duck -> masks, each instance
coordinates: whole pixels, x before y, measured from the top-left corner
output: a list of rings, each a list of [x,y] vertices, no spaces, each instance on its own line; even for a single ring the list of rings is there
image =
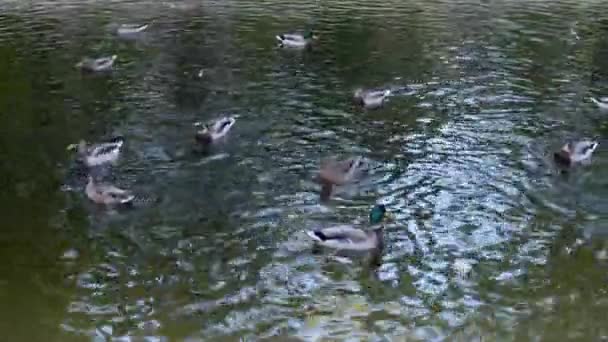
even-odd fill
[[[355,180],[362,170],[363,164],[363,157],[357,156],[342,160],[336,159],[326,159],[321,162],[318,178],[322,185],[321,194],[321,200],[327,200],[331,196],[332,190],[334,185],[343,185],[351,182]]]
[[[310,45],[313,41],[318,39],[318,36],[313,32],[315,31],[310,30],[303,34],[293,33],[289,33],[277,35],[276,38],[278,41],[280,47],[299,48],[304,48]]]
[[[353,97],[356,103],[360,105],[365,108],[373,109],[376,108],[381,107],[392,93],[391,89],[381,90],[366,90],[359,88],[354,92]]]
[[[233,116],[229,117],[224,117],[217,120],[212,124],[205,124],[198,122],[194,124],[197,128],[201,126],[204,127],[196,133],[195,137],[196,141],[202,144],[207,145],[211,144],[226,136],[236,122],[236,118]]]
[[[109,141],[96,144],[87,145],[86,141],[82,140],[77,144],[71,144],[67,146],[67,151],[76,150],[79,157],[87,167],[94,167],[109,164],[114,164],[119,157],[124,141],[123,137],[117,137]]]
[[[76,64],[76,67],[82,69],[83,71],[94,72],[99,72],[108,71],[112,69],[114,63],[117,58],[117,55],[113,55],[109,57],[93,58],[86,57],[82,60]]]
[[[591,97],[591,101],[595,103],[601,110],[608,110],[608,97],[603,97],[598,100],[598,99]]]
[[[593,153],[599,145],[598,141],[586,140],[579,141],[571,142],[565,144],[560,150],[554,153],[554,158],[557,163],[562,166],[572,166],[576,164],[586,164],[590,162]]]
[[[382,222],[386,215],[386,209],[384,205],[379,204],[374,206],[370,212],[369,217],[372,228],[366,231],[354,227],[350,225],[341,225],[324,228],[316,230],[307,231],[306,234],[318,245],[325,247],[339,250],[358,251],[362,252],[375,250],[380,251],[384,248],[383,229]]]
[[[88,198],[95,203],[106,205],[113,205],[128,204],[132,202],[135,197],[130,191],[121,189],[109,184],[103,184],[99,183],[91,176],[89,176],[87,186],[86,184],[85,192]]]
[[[116,29],[116,33],[120,36],[125,36],[134,35],[140,33],[144,31],[148,28],[148,24],[139,25],[135,24],[120,24]]]

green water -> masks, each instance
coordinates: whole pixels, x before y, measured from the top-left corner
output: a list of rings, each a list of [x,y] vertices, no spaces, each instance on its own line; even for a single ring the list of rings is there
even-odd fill
[[[596,341],[608,339],[608,270],[606,154],[607,115],[589,102],[588,96],[608,96],[608,19],[602,2],[578,1],[346,1],[282,2],[244,0],[165,2],[158,1],[0,2],[0,201],[3,220],[0,239],[0,341],[233,341],[244,340],[479,341]],[[364,223],[371,205],[381,201],[397,219],[385,227],[386,249],[377,268],[358,258],[340,259],[313,249],[303,230],[341,223]],[[111,209],[92,205],[83,194],[86,175],[64,147],[83,138],[97,142],[120,134],[127,139],[124,154],[107,178],[139,196],[132,209]],[[330,203],[319,203],[319,186],[314,180],[322,157],[362,155],[371,169],[359,183],[339,188]],[[565,140],[585,137],[601,140],[591,165],[561,175],[549,157]],[[230,114],[239,117],[228,139],[204,154],[193,148],[194,123]],[[349,98],[356,87],[404,87],[381,110],[367,111],[355,107]],[[313,27],[322,37],[310,51],[277,49],[274,34]],[[82,74],[73,67],[84,56],[119,55],[114,72],[101,75]],[[107,28],[110,23],[152,23],[146,33],[134,39],[120,39]]]

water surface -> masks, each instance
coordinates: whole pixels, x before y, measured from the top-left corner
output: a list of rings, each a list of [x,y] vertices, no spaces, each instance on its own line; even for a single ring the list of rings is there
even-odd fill
[[[605,117],[587,98],[608,95],[608,18],[601,2],[567,0],[482,2],[466,1],[337,1],[285,2],[263,1],[121,1],[0,2],[0,163],[3,228],[0,234],[0,334],[8,341],[142,340],[146,341],[257,340],[400,340],[599,340],[608,338],[607,219],[604,137],[608,132]],[[82,138],[97,141],[120,135],[128,139],[125,154],[109,178],[137,193],[139,200],[131,210],[103,209],[89,203],[82,193],[87,178],[64,147]],[[341,260],[327,253],[315,253],[303,230],[339,223],[364,223],[371,205],[384,202],[397,219],[386,226],[386,250],[377,269],[362,259]],[[321,204],[314,177],[321,158],[362,154],[372,168],[360,184],[339,188],[332,202]],[[592,165],[561,175],[551,162],[550,153],[568,139],[599,136],[601,143]],[[193,150],[193,123],[229,114],[240,116],[229,138],[206,155]],[[403,87],[407,89],[382,108],[373,112],[358,109],[349,101],[353,90],[357,87]],[[322,37],[312,50],[290,51],[275,47],[274,34],[313,27]],[[73,68],[82,56],[120,55],[114,72],[104,75],[84,75]],[[148,31],[138,39],[120,40],[107,28],[113,23],[152,23]]]

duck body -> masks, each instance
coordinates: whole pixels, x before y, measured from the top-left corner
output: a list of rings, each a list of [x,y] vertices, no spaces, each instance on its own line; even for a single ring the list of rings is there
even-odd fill
[[[116,29],[116,33],[120,36],[128,36],[135,35],[139,33],[141,33],[147,29],[149,25],[147,24],[140,25],[132,24],[120,24]]]
[[[279,43],[279,46],[283,47],[294,48],[304,48],[308,46],[317,38],[315,34],[311,31],[305,34],[289,33],[277,35],[276,38]]]
[[[321,166],[319,172],[319,179],[322,185],[321,196],[321,200],[326,200],[330,197],[334,185],[344,185],[354,181],[360,175],[363,164],[363,158],[359,156],[350,158],[344,160],[332,159],[327,159],[321,162]]]
[[[118,205],[131,203],[135,197],[131,192],[121,189],[109,184],[102,184],[95,181],[91,175],[85,188],[85,192],[88,198],[95,203],[106,205]]]
[[[363,158],[359,156],[348,158],[343,160],[331,159],[327,159],[321,162],[321,165],[319,173],[319,177],[321,181],[337,185],[343,185],[354,180],[363,166]]]
[[[599,100],[595,98],[592,97],[591,100],[593,102],[602,110],[607,110],[608,112],[608,98],[606,97],[600,98]]]
[[[587,140],[580,140],[582,141],[570,142],[565,144],[559,151],[554,153],[554,159],[559,165],[568,167],[573,166],[577,164],[587,164],[589,163],[594,152],[599,145],[599,143],[595,141]]]
[[[381,223],[386,213],[386,209],[384,205],[377,205],[370,211],[370,223],[374,227],[367,231],[362,230],[349,225],[341,225],[324,228],[316,230],[306,231],[307,235],[313,239],[315,243],[321,246],[334,249],[363,252],[374,250],[382,250],[384,245],[383,238],[383,227]]]
[[[226,136],[236,122],[236,117],[225,117],[218,120],[211,124],[204,124],[196,123],[195,126],[203,126],[203,128],[196,133],[195,137],[196,141],[204,145],[208,145],[213,143]]]
[[[381,107],[392,93],[390,89],[382,90],[369,90],[357,89],[354,93],[353,97],[356,103],[360,105],[365,108],[372,109]]]
[[[117,59],[117,55],[113,55],[109,57],[95,58],[97,59],[91,58],[85,58],[76,65],[76,67],[84,71],[91,72],[102,72],[111,70],[116,59]]]
[[[378,228],[367,232],[347,225],[340,225],[313,231],[308,231],[307,235],[311,237],[318,245],[329,248],[342,250],[361,251],[367,251],[375,249],[378,249],[383,240],[382,233],[382,229]]]
[[[90,168],[110,164],[114,164],[118,160],[124,141],[121,137],[119,137],[107,142],[89,145],[82,139],[77,145],[72,145],[68,146],[68,150],[76,148],[79,157],[86,166]]]

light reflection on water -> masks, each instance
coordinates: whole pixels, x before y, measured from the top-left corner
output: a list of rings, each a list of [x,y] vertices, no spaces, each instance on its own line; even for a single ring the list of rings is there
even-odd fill
[[[6,168],[7,180],[32,174],[42,166],[55,170],[50,177],[15,182],[13,197],[35,204],[36,218],[15,218],[7,236],[7,259],[18,249],[14,244],[42,225],[52,232],[30,242],[52,262],[48,272],[34,267],[40,256],[24,254],[22,265],[10,264],[7,279],[0,287],[41,302],[54,299],[51,312],[13,316],[10,304],[0,313],[20,322],[49,321],[41,331],[21,333],[73,337],[145,337],[150,340],[277,337],[391,340],[405,335],[418,340],[490,338],[523,339],[559,337],[597,339],[608,334],[599,314],[606,306],[604,213],[604,182],[599,173],[606,161],[599,150],[592,166],[561,175],[551,163],[550,152],[568,138],[603,136],[603,117],[585,97],[605,90],[599,25],[604,19],[593,4],[565,1],[525,3],[475,4],[465,1],[360,3],[356,2],[263,3],[245,0],[228,2],[135,2],[123,1],[57,4],[5,2],[0,41],[11,43],[3,53],[13,64],[2,68],[3,81],[14,89],[15,106],[3,104],[6,113],[22,112],[24,119],[2,122],[13,131],[2,141],[16,169]],[[107,210],[90,205],[81,194],[83,174],[64,153],[64,146],[80,138],[97,139],[118,134],[127,137],[128,148],[111,178],[144,198],[130,210]],[[386,226],[386,249],[378,268],[359,258],[347,259],[314,251],[303,230],[338,223],[364,223],[371,204],[384,202],[398,220]],[[313,180],[321,159],[333,155],[363,155],[371,169],[359,184],[339,188],[331,202],[319,204],[319,185]],[[193,148],[194,123],[228,114],[240,116],[229,138],[206,155]],[[357,109],[349,98],[357,86],[406,88],[379,111]],[[275,48],[274,34],[314,26],[323,39],[310,51],[289,51]],[[104,76],[78,74],[71,66],[83,56],[112,53],[120,55],[116,71]],[[121,41],[105,28],[112,22],[152,22],[150,30],[136,40]],[[41,131],[49,145],[24,143],[32,126]],[[41,156],[26,164],[20,154],[25,145],[26,153]],[[575,20],[582,42],[568,35]],[[31,281],[22,281],[23,274],[36,274]]]

